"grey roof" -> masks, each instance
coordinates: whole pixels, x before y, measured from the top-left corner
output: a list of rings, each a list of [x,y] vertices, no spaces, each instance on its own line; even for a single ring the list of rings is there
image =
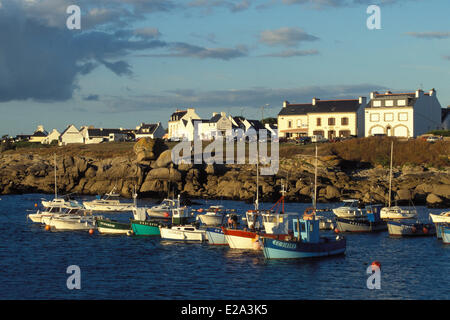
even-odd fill
[[[356,112],[360,106],[359,100],[352,99],[350,100],[316,100],[316,105],[312,105],[312,103],[306,104],[289,104],[285,107],[282,108],[278,115],[305,115],[309,113],[326,113],[349,112]]]
[[[173,121],[177,121],[181,119],[187,112],[188,111],[182,111],[178,110],[172,114],[170,118],[172,122]]]
[[[48,133],[40,131],[35,131],[33,135],[31,136],[34,137],[45,137],[49,134]]]
[[[247,119],[247,120],[253,127],[254,128],[258,130],[261,129],[266,129],[264,125],[260,122],[262,121],[256,120],[251,120]]]
[[[144,122],[136,132],[138,134],[150,134],[154,133],[158,126],[158,124],[146,124]],[[141,129],[148,129],[148,132],[145,132]]]
[[[217,114],[215,115],[208,121],[212,122],[216,122],[221,119],[222,115],[221,114]]]

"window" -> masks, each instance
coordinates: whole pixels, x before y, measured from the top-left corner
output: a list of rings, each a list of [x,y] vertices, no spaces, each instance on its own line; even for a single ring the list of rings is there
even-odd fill
[[[378,122],[379,120],[379,114],[377,113],[371,113],[370,116],[370,121],[373,122]]]
[[[321,118],[317,118],[316,120],[316,124],[317,126],[321,126]]]
[[[380,107],[381,105],[381,101],[374,101],[373,104],[374,107]]]
[[[385,113],[384,116],[384,121],[393,121],[394,119],[393,113]]]
[[[398,100],[397,102],[397,106],[406,106],[406,100]]]
[[[335,125],[335,118],[328,118],[328,125],[333,126]]]
[[[349,119],[347,117],[343,117],[342,119],[341,117],[341,125],[348,125],[349,123]]]
[[[385,101],[385,106],[392,107],[393,105],[393,100],[389,100]]]
[[[290,120],[288,120],[288,128],[292,128],[292,121]]]
[[[350,130],[340,130],[339,133],[339,137],[349,137],[351,133]]]
[[[297,121],[297,127],[301,127],[302,126],[302,122],[299,118]]]
[[[406,112],[402,112],[398,114],[398,117],[399,121],[407,121],[408,119],[408,114]]]

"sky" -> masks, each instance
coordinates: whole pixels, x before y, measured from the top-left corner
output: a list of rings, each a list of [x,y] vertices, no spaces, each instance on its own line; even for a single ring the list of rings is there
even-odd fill
[[[69,124],[111,128],[133,128],[142,122],[151,123],[161,122],[165,129],[170,115],[177,109],[193,107],[202,118],[210,118],[213,111],[251,118],[276,117],[285,100],[294,103],[309,103],[313,96],[322,99],[342,99],[369,96],[371,91],[411,92],[420,88],[427,91],[435,87],[442,108],[450,104],[450,0],[183,0],[0,0],[0,135],[32,134],[40,124],[49,132],[54,128],[62,132]],[[66,10],[71,5],[77,5],[81,10],[80,29],[69,29],[66,23],[73,13]],[[366,11],[370,5],[379,5],[381,29],[369,29],[366,22],[374,13]]]

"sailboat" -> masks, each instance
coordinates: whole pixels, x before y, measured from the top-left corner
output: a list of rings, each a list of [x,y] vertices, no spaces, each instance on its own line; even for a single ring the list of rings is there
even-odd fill
[[[388,207],[385,207],[380,210],[380,218],[384,220],[412,219],[417,217],[418,214],[416,208],[402,208],[398,206],[391,206],[392,181],[392,174],[393,152],[393,142],[391,142],[391,152],[390,165],[389,188],[389,192]]]
[[[285,239],[262,236],[263,252],[266,259],[298,259],[336,255],[345,253],[346,247],[346,238],[339,236],[333,238],[320,236],[320,220],[316,218],[317,174],[317,145],[316,148],[316,158],[315,183],[313,207],[306,209],[302,218],[297,218],[294,222],[294,232],[292,236],[285,237]]]

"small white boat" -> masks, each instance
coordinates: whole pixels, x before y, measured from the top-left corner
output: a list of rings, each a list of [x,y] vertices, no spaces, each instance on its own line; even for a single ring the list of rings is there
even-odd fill
[[[227,212],[222,205],[216,205],[214,206],[210,206],[210,208],[208,208],[204,214],[200,214],[197,216],[203,225],[210,226],[218,226],[222,225],[225,216],[226,216]],[[235,210],[231,210],[229,211],[233,211]]]
[[[429,215],[433,223],[450,223],[450,211],[449,211],[438,214],[432,214],[430,213]]]
[[[149,217],[160,217],[169,218],[171,214],[172,209],[174,209],[178,206],[176,200],[172,199],[164,199],[159,205],[153,206],[147,209],[147,213]]]
[[[36,213],[32,214],[28,214],[27,217],[29,219],[33,222],[36,223],[41,223],[45,224],[45,222],[49,218],[56,215],[69,214],[74,214],[79,212],[77,211],[82,209],[82,207],[80,206],[75,205],[73,206],[64,206],[50,207],[44,210],[38,210]]]
[[[332,210],[334,214],[338,217],[343,218],[354,218],[358,217],[365,216],[367,210],[364,208],[360,208],[359,205],[359,200],[355,199],[349,199],[347,200],[343,200],[344,204],[343,206],[333,209]]]
[[[114,212],[132,211],[135,205],[134,203],[124,203],[117,199],[110,199],[112,198],[116,198],[121,195],[114,193],[115,187],[113,190],[105,195],[105,198],[101,199],[96,199],[91,201],[87,201],[83,202],[84,207],[88,210],[93,211]]]
[[[208,241],[209,244],[212,245],[228,245],[228,243],[224,234],[222,228],[206,228],[206,234]]]
[[[202,229],[198,229],[195,225],[185,225],[183,226],[160,227],[161,239],[171,240],[192,241],[198,241],[202,242],[207,240],[206,234],[206,230]]]
[[[416,209],[414,208],[403,208],[398,206],[395,206],[391,207],[385,207],[380,210],[380,218],[384,220],[391,220],[408,219],[412,219],[417,218],[418,214]]]
[[[66,230],[73,230],[71,231],[80,230],[85,230],[96,229],[96,226],[94,217],[90,216],[64,215],[66,216],[55,216],[51,218],[48,225],[54,229],[63,231]]]
[[[76,216],[74,217],[82,216],[86,216],[86,212],[81,208],[75,207],[73,208],[63,209],[62,211],[54,213],[43,215],[41,218],[41,222],[42,224],[52,226],[51,223],[52,219],[54,218],[70,216]]]

